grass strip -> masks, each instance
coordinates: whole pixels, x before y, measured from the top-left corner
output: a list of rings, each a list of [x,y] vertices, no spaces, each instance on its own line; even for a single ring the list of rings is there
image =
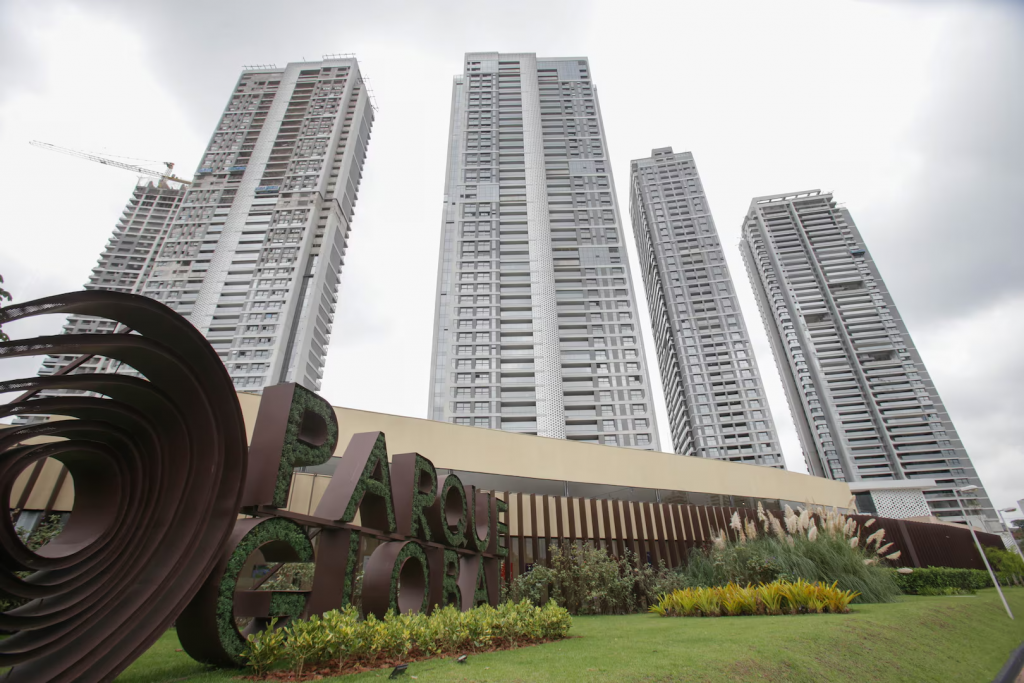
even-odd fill
[[[989,683],[1024,637],[1024,589],[1005,591],[1018,619],[1009,621],[993,588],[969,597],[935,597],[909,596],[890,604],[854,605],[851,615],[748,616],[739,618],[667,619],[652,615],[575,617],[570,639],[550,644],[471,656],[463,666],[446,659],[411,664],[405,678],[416,676],[418,681],[500,682],[505,681],[681,681],[707,683],[759,681],[863,683],[867,681],[911,683],[953,679],[959,683]],[[116,680],[120,683],[234,682],[243,672],[233,670],[209,670],[177,651],[177,636],[172,630]],[[328,680],[350,683],[387,679],[388,669]]]

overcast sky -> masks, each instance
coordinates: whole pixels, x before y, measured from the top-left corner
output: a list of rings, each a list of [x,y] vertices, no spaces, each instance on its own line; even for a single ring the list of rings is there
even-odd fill
[[[790,470],[806,471],[788,408],[737,246],[742,218],[752,196],[810,189],[830,190],[851,210],[996,506],[1008,507],[1024,496],[1024,215],[1012,208],[1024,192],[1024,4],[1008,2],[729,2],[420,2],[180,2],[4,0],[0,5],[0,271],[18,301],[81,288],[137,181],[132,174],[29,147],[32,138],[92,152],[174,162],[185,176],[194,170],[243,65],[320,59],[325,54],[356,52],[379,106],[359,197],[322,394],[335,405],[420,417],[426,417],[435,283],[451,86],[467,51],[531,51],[547,57],[587,56],[597,85],[621,206],[627,206],[629,161],[664,145],[694,152],[751,332]],[[62,321],[53,318],[5,328],[20,336],[58,331]],[[33,374],[39,363],[7,361],[0,366],[0,379]],[[662,400],[658,411],[663,448],[671,444]],[[654,358],[648,323],[645,332],[649,357]]]

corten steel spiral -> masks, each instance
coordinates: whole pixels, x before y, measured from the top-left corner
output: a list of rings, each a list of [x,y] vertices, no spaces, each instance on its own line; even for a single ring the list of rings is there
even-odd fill
[[[195,594],[221,552],[235,522],[246,469],[247,449],[244,422],[231,380],[211,345],[189,322],[160,303],[140,296],[100,290],[65,294],[0,309],[0,325],[43,314],[77,314],[111,319],[132,329],[134,334],[87,334],[50,336],[0,343],[0,360],[34,355],[99,355],[118,360],[145,378],[110,374],[71,374],[0,382],[0,393],[70,389],[91,393],[31,398],[0,406],[0,416],[41,414],[68,418],[0,430],[0,595],[27,603],[0,614],[0,629],[13,634],[0,641],[0,667],[13,667],[3,681],[109,681],[156,641]],[[61,462],[73,478],[76,500],[69,520],[58,536],[34,553],[20,542],[11,520],[10,497],[17,476],[47,456]]]

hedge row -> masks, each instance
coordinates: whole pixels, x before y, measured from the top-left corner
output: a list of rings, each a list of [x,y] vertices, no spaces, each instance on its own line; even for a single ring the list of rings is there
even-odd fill
[[[989,573],[984,570],[941,567],[916,568],[910,573],[894,573],[895,580],[901,591],[906,594],[940,594],[954,592],[972,592],[993,586]],[[1021,584],[1021,577],[1003,572],[997,575],[1002,585],[1007,586]]]

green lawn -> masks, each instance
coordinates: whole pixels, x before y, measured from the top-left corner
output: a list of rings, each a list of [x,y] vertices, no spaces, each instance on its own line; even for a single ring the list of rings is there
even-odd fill
[[[973,597],[905,597],[897,604],[855,606],[854,614],[702,619],[690,618],[663,618],[652,615],[575,618],[570,640],[518,650],[471,656],[464,666],[444,659],[411,664],[405,678],[416,675],[418,681],[681,681],[703,683],[759,681],[867,683],[871,681],[989,683],[1012,651],[1024,638],[1024,589],[1008,590],[1007,596],[1019,619],[1009,621],[994,590],[988,589]],[[171,631],[117,680],[121,683],[156,683],[235,680],[238,671],[208,671],[178,651],[176,635]],[[353,683],[387,678],[388,670],[335,679]]]

